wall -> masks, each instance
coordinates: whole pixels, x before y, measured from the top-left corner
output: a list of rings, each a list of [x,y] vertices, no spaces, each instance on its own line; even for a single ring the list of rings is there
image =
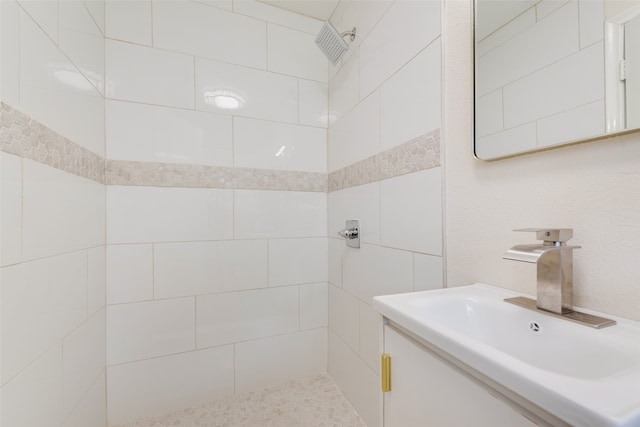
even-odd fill
[[[330,118],[328,156],[329,184],[329,372],[369,426],[379,425],[381,408],[379,402],[379,366],[380,348],[378,340],[381,320],[372,307],[372,296],[442,287],[442,239],[440,143],[441,111],[441,81],[440,1],[378,1],[374,2],[342,1],[330,19],[340,31],[356,26],[358,35],[340,64],[330,68],[329,97]],[[362,248],[348,248],[336,233],[344,227],[346,219],[360,219]]]
[[[445,193],[447,277],[448,286],[459,286],[479,281],[535,295],[536,265],[502,260],[502,253],[516,243],[535,242],[531,235],[511,232],[516,228],[544,226],[555,227],[571,227],[575,230],[572,243],[583,246],[574,252],[574,305],[639,320],[640,293],[637,255],[640,251],[640,198],[637,190],[640,185],[640,135],[636,134],[606,139],[493,162],[483,162],[473,158],[471,150],[471,86],[470,1],[453,1],[445,3],[443,42],[445,57],[444,121],[446,188]]]
[[[68,1],[28,2],[1,1],[0,5],[1,49],[0,208],[1,376],[1,425],[6,426],[106,426],[105,379],[105,230],[103,57],[104,45],[102,12],[99,2]]]
[[[184,407],[326,371],[327,349],[327,187],[326,164],[327,61],[313,44],[320,22],[253,1],[153,1],[106,3],[106,97],[107,215],[107,342],[109,422],[115,424],[180,409]],[[243,108],[227,111],[205,102],[205,90],[230,90],[244,99]]]
[[[505,156],[515,152],[527,151],[556,144],[562,141],[575,140],[601,134],[605,132],[604,65],[604,7],[602,1],[581,1],[561,2],[541,2],[536,4],[512,3],[510,8],[499,2],[480,2],[480,8],[489,8],[478,22],[496,21],[478,30],[477,47],[476,82],[478,121],[476,154],[483,159]]]

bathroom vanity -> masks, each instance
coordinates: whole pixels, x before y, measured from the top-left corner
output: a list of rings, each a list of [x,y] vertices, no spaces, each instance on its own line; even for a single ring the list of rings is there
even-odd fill
[[[520,295],[514,292],[480,283],[457,288],[375,297],[373,307],[384,316],[383,336],[384,360],[382,372],[383,383],[389,390],[384,393],[384,427],[439,426],[609,426],[628,427],[640,425],[640,323],[615,317],[617,324],[603,329],[592,328],[508,303],[503,300]]]
[[[384,394],[384,427],[439,426],[460,426],[493,427],[497,426],[528,427],[538,425],[530,419],[532,415],[490,387],[430,348],[428,344],[406,331],[399,328],[389,321],[384,327],[384,343],[385,353],[392,356],[392,386],[390,391]]]

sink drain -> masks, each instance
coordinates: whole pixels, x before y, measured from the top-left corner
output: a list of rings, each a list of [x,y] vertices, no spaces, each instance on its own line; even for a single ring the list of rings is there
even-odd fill
[[[536,334],[540,334],[542,331],[542,325],[535,321],[530,321],[528,324],[528,328],[532,333]]]

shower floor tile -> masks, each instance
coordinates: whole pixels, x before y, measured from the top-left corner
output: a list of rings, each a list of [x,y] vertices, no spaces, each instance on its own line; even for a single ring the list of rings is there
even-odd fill
[[[143,419],[121,425],[111,427],[206,427],[360,427],[367,427],[328,373],[293,381],[277,386],[258,391],[246,393],[196,406],[183,409],[166,415]]]

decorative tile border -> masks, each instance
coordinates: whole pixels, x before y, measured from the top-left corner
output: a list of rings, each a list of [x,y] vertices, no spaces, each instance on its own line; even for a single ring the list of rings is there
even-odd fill
[[[104,184],[105,180],[104,170],[105,162],[104,158],[62,136],[35,120],[4,103],[0,103],[0,150],[8,153],[13,154]]]
[[[338,170],[329,174],[329,192],[331,192],[369,183],[440,166],[440,131],[437,129],[432,132],[415,138],[407,142]]]
[[[327,174],[320,173],[225,167],[187,164],[174,164],[112,160],[106,160],[106,184],[112,185],[208,188],[233,189],[272,190],[311,192],[327,192]]]
[[[439,129],[329,174],[322,173],[241,168],[186,164],[174,164],[117,160],[108,160],[75,143],[8,105],[0,102],[0,150],[26,158],[107,185],[240,189],[315,192],[331,192],[440,166],[440,136]]]

